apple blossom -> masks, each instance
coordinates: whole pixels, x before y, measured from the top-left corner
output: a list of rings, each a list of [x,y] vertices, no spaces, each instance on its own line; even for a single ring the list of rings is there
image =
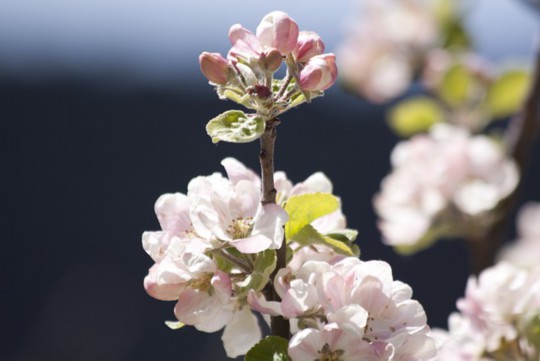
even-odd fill
[[[317,33],[309,31],[301,31],[298,36],[298,40],[295,48],[293,52],[293,56],[298,63],[304,63],[314,56],[323,54],[325,49],[325,45],[321,37]]]
[[[324,54],[314,56],[309,59],[301,71],[299,76],[300,80],[300,87],[304,90],[308,91],[325,90],[335,83],[337,76],[337,67],[335,61],[335,54]]]
[[[213,83],[222,85],[227,83],[230,71],[230,65],[228,61],[222,57],[220,53],[215,53],[203,52],[199,57],[199,61],[201,70],[208,80]]]
[[[290,18],[287,14],[281,11],[275,11],[266,15],[261,21],[256,30],[257,37],[264,46],[275,48],[283,55],[288,55],[293,51],[296,45],[299,31],[296,22]]]
[[[459,127],[439,124],[434,126],[429,134],[417,135],[407,141],[400,142],[394,149],[391,156],[393,171],[382,181],[381,192],[374,197],[375,208],[380,218],[379,226],[383,234],[385,243],[395,246],[406,252],[425,247],[437,237],[461,231],[466,227],[455,228],[456,217],[480,224],[487,221],[489,212],[493,211],[497,204],[515,189],[518,179],[518,170],[514,162],[505,155],[502,148],[487,136],[481,135],[471,136],[467,130]]]

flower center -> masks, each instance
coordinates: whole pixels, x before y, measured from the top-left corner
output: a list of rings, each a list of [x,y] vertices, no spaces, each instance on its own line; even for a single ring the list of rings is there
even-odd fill
[[[344,350],[338,350],[332,351],[328,343],[325,343],[325,344],[322,349],[318,352],[320,355],[320,357],[314,361],[339,361],[343,360],[340,357],[344,354]]]
[[[204,292],[208,291],[212,286],[211,284],[211,280],[214,274],[210,273],[204,273],[201,277],[194,279],[193,279],[189,282],[189,286],[194,289]]]
[[[250,233],[252,229],[253,225],[252,226],[253,217],[249,217],[243,218],[244,217],[239,217],[232,220],[227,229],[227,231],[233,239],[237,239],[246,238]]]

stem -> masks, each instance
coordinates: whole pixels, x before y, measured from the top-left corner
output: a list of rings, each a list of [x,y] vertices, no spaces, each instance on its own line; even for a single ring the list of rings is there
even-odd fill
[[[484,269],[494,264],[496,254],[504,239],[509,222],[510,215],[517,203],[519,194],[521,191],[526,168],[530,154],[530,149],[538,135],[540,131],[540,48],[536,55],[534,72],[532,75],[532,84],[521,113],[512,118],[505,135],[505,139],[508,149],[509,155],[513,157],[518,166],[519,172],[519,180],[516,189],[508,198],[501,202],[497,210],[497,218],[491,226],[482,236],[467,242],[469,249],[471,265],[472,270],[476,275]]]
[[[267,121],[265,130],[260,139],[260,154],[259,156],[261,169],[262,191],[262,204],[276,204],[276,190],[274,184],[274,146],[277,133],[276,128],[280,121],[276,118]],[[271,276],[269,286],[272,289],[267,291],[272,301],[281,301],[272,284],[275,275],[279,269],[286,267],[286,242],[283,241],[282,246],[277,251],[277,259],[276,268]],[[288,340],[290,337],[290,332],[289,321],[280,316],[271,317],[271,331],[273,335],[280,336]]]
[[[286,77],[283,82],[282,85],[274,99],[275,101],[279,101],[285,92],[289,84],[293,78],[293,77],[287,69],[287,73]]]

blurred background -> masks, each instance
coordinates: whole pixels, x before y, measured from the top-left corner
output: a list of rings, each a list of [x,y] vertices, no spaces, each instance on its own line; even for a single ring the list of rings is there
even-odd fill
[[[190,178],[221,171],[220,160],[230,155],[258,170],[258,145],[212,144],[204,129],[205,122],[236,104],[220,101],[199,70],[197,58],[202,51],[226,53],[229,47],[227,36],[229,26],[237,22],[253,30],[265,14],[278,8],[290,14],[303,30],[318,31],[330,51],[336,48],[361,1],[253,1],[207,2],[191,0],[4,0],[0,2],[0,110],[3,181],[1,208],[4,233],[2,244],[2,276],[0,360],[83,360],[225,360],[219,333],[207,335],[190,328],[172,331],[162,321],[173,319],[174,303],[154,300],[146,294],[141,283],[153,261],[143,251],[140,240],[143,230],[157,230],[159,226],[152,208],[160,193],[185,192]],[[385,107],[368,103],[334,86],[326,96],[287,114],[278,130],[276,167],[297,182],[322,169],[334,183],[334,193],[340,196],[351,228],[356,228],[363,259],[382,259],[391,263],[396,278],[412,285],[417,299],[425,306],[430,326],[445,327],[447,318],[464,289],[469,269],[464,246],[459,242],[443,242],[412,257],[400,257],[381,243],[371,200],[389,169],[389,153],[397,140],[384,121]],[[517,0],[462,1],[468,12],[466,23],[481,54],[491,60],[530,62],[539,29],[538,13]],[[540,201],[540,147],[536,144],[522,198]]]

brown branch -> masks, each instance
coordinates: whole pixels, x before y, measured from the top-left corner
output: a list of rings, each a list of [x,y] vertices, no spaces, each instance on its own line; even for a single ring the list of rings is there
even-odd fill
[[[509,155],[513,157],[518,167],[520,175],[518,185],[514,192],[498,206],[496,219],[488,230],[481,236],[467,241],[472,272],[478,274],[484,269],[494,264],[497,252],[503,242],[510,220],[510,215],[518,201],[527,167],[531,148],[540,131],[540,48],[536,55],[534,70],[532,76],[531,87],[521,113],[512,118],[505,135],[505,139]]]
[[[262,191],[262,205],[276,203],[276,190],[274,184],[274,147],[277,134],[276,128],[280,121],[275,118],[267,121],[265,131],[260,139],[260,152],[259,157],[261,169]],[[273,281],[278,270],[282,268],[286,267],[286,243],[284,239],[281,247],[277,251],[277,257],[276,268],[271,277],[271,281],[267,288],[265,293],[270,297],[272,301],[281,301],[273,286]],[[290,339],[290,328],[289,321],[280,316],[271,317],[271,329],[272,335],[280,336],[288,340]]]

